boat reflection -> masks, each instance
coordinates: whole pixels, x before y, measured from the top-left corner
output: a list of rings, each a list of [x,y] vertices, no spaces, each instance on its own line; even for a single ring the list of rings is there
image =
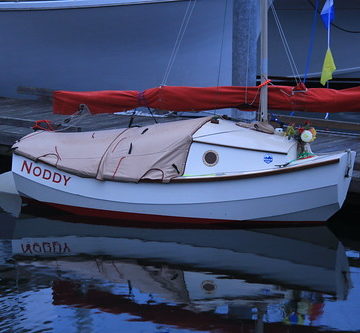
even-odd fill
[[[23,214],[17,218],[7,215],[6,228],[11,239],[12,257],[25,275],[27,270],[48,276],[52,281],[53,305],[64,305],[74,308],[96,309],[103,312],[116,314],[125,313],[135,316],[137,321],[147,321],[195,330],[207,330],[232,331],[241,324],[244,332],[261,332],[265,326],[277,332],[285,331],[290,323],[305,331],[322,313],[325,300],[345,299],[351,286],[348,262],[343,246],[326,226],[305,227],[207,230],[199,229],[160,229],[119,227],[68,222]]]

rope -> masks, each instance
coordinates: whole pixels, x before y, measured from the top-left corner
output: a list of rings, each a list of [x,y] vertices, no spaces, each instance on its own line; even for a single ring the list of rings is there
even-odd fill
[[[248,92],[249,76],[249,72],[250,54],[250,37],[251,21],[249,18],[248,23],[248,31],[247,56],[247,60],[246,58],[247,64],[247,68],[245,76],[245,96],[244,101],[246,105],[248,102]]]
[[[330,39],[331,23],[331,16],[329,12],[328,14],[327,17],[328,15],[327,26],[328,26],[327,33],[327,46],[329,50],[330,48]]]
[[[196,0],[189,0],[188,5],[185,12],[177,37],[171,54],[169,60],[163,79],[161,86],[162,85],[166,85],[168,78],[176,58],[177,54],[186,31],[191,17],[196,4]]]
[[[57,126],[50,120],[36,120],[32,128],[36,131],[36,130],[51,131],[55,131]]]
[[[310,40],[308,53],[306,63],[303,81],[304,85],[305,84],[307,79],[307,75],[309,72],[311,58],[313,53],[315,37],[317,23],[318,15],[318,10],[319,0],[316,0],[316,4],[314,9],[314,13],[312,26],[311,31]]]
[[[226,20],[228,5],[228,0],[226,0],[224,14],[223,19],[222,36],[221,44],[220,49],[220,55],[218,71],[217,82],[217,86],[221,85],[220,84],[220,77],[222,60],[223,50],[224,39],[225,31]]]
[[[289,61],[293,76],[297,84],[300,83],[300,77],[299,72],[297,68],[297,66],[293,57],[288,43],[285,34],[283,30],[279,19],[274,6],[272,2],[271,7],[275,21],[279,31],[280,36],[284,46],[287,57]]]
[[[272,82],[271,81],[270,79],[269,79],[265,81],[259,85],[258,84],[258,88],[260,88]]]
[[[57,132],[67,131],[67,130],[80,122],[85,118],[91,114],[89,109],[88,108],[85,104],[81,104],[78,111],[77,111],[69,117],[64,120],[62,124],[59,125],[63,126],[55,130]],[[66,124],[67,126],[64,125]]]

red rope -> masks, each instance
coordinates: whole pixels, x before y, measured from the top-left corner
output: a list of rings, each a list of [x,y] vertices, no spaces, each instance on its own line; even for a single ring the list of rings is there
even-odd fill
[[[35,130],[53,131],[55,130],[55,128],[53,122],[49,120],[37,120],[32,128]]]
[[[269,79],[265,81],[259,85],[258,84],[258,88],[260,88],[270,83],[272,81]]]

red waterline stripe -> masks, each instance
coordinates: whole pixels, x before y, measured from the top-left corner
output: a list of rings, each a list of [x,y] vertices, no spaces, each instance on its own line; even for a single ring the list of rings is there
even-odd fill
[[[149,222],[158,223],[165,225],[200,225],[204,226],[209,225],[224,225],[243,227],[250,226],[270,226],[272,225],[277,226],[314,225],[325,224],[321,221],[267,221],[245,220],[241,221],[231,220],[211,219],[186,217],[169,216],[122,212],[97,209],[65,205],[53,203],[41,203],[69,213],[80,216],[84,216],[96,218],[102,218],[110,220],[114,220],[145,223],[148,225]]]

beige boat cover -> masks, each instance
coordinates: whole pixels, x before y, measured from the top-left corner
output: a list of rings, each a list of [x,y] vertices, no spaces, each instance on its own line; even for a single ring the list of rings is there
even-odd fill
[[[156,124],[145,127],[128,128],[90,132],[68,133],[41,131],[29,134],[13,145],[16,154],[21,155],[30,159],[44,162],[61,170],[84,177],[91,177],[101,180],[124,181],[138,182],[143,179],[160,180],[167,183],[173,178],[183,174],[189,149],[192,142],[192,135],[212,117],[204,117],[187,120]]]

